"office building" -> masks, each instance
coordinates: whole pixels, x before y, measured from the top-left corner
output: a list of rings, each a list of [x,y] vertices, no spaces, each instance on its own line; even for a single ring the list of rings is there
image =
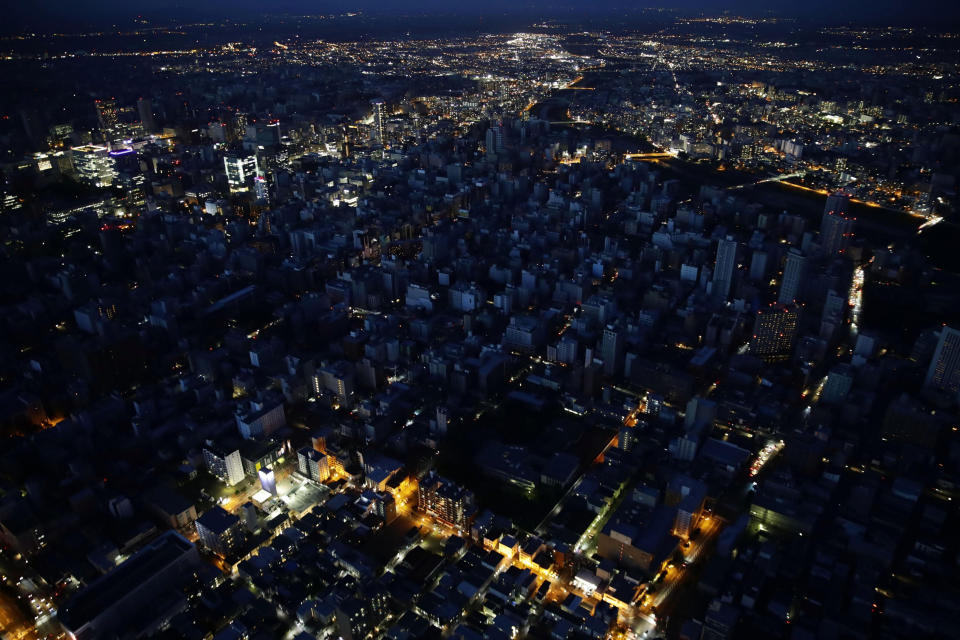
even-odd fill
[[[79,181],[91,186],[100,188],[111,186],[117,177],[116,165],[108,147],[97,145],[84,145],[69,149],[75,173]]]
[[[243,192],[250,191],[253,186],[256,178],[261,177],[259,164],[256,155],[240,156],[233,154],[224,157],[224,166],[228,184],[231,193]]]
[[[438,475],[435,471],[431,471],[420,480],[418,495],[418,510],[432,516],[449,525],[467,530],[476,510],[473,493]]]
[[[541,344],[543,331],[536,317],[515,315],[511,317],[509,323],[504,332],[503,344],[508,349],[529,353],[534,351]]]
[[[504,132],[502,123],[498,122],[498,123],[490,127],[486,133],[485,140],[486,151],[488,156],[492,156],[503,151],[504,149]]]
[[[274,464],[284,455],[285,442],[274,438],[245,440],[240,446],[241,460],[245,474],[249,476],[254,476],[262,469],[273,468]]]
[[[243,480],[245,476],[242,458],[239,450],[235,448],[225,448],[208,441],[203,448],[204,461],[209,471],[229,486],[237,484]]]
[[[329,478],[330,474],[327,455],[313,448],[307,447],[298,450],[298,469],[301,475],[319,483],[326,482]]]
[[[611,560],[622,566],[634,568],[643,571],[652,571],[672,552],[676,545],[676,539],[672,534],[675,518],[675,509],[664,505],[659,505],[642,518],[628,517],[624,519],[619,518],[621,513],[629,513],[633,507],[633,501],[627,500],[622,503],[611,519],[601,530],[597,536],[597,549],[596,553],[599,557]]]
[[[152,101],[148,98],[140,97],[137,102],[137,109],[141,125],[145,133],[153,133],[157,131],[157,127],[152,108]]]
[[[803,279],[805,274],[806,262],[805,256],[798,249],[791,249],[787,254],[778,298],[778,302],[782,304],[787,304],[798,300],[802,289]]]
[[[757,250],[752,253],[749,274],[750,280],[757,282],[762,281],[766,278],[768,254],[765,251]]]
[[[556,347],[556,361],[569,365],[572,364],[577,360],[578,356],[579,343],[573,335],[565,334],[558,343]]]
[[[603,330],[600,353],[603,361],[604,374],[608,376],[614,376],[620,369],[623,358],[624,346],[624,335],[612,325],[607,325]]]
[[[381,100],[376,99],[371,101],[372,111],[372,136],[381,144],[385,144],[385,132],[384,128],[385,110],[385,103]]]
[[[839,191],[829,195],[826,199],[824,209],[824,213],[831,212],[842,214],[848,213],[850,201],[850,196],[847,194]]]
[[[682,538],[689,538],[694,528],[698,525],[707,497],[707,487],[703,482],[687,476],[677,476],[671,480],[667,488],[665,499],[666,504],[676,506],[673,529],[673,534]]]
[[[269,184],[266,179],[260,176],[256,176],[253,181],[253,188],[255,197],[260,201],[267,203],[269,202]]]
[[[338,361],[322,368],[313,376],[311,381],[314,394],[319,395],[325,391],[335,394],[341,402],[348,402],[354,393],[355,370],[346,361]]]
[[[821,246],[825,255],[833,256],[845,253],[853,233],[853,227],[855,219],[849,216],[848,211],[850,198],[847,194],[838,193],[828,197],[823,214],[820,231]]]
[[[777,304],[758,311],[756,317],[753,334],[750,343],[750,353],[769,361],[785,359],[790,356],[798,330],[800,307],[794,303],[789,305]]]
[[[833,367],[830,371],[825,381],[820,397],[821,401],[828,404],[839,404],[845,400],[851,389],[854,381],[855,371],[851,365],[845,363],[841,363]]]
[[[728,300],[736,263],[737,242],[729,235],[726,239],[721,239],[718,243],[712,286],[712,293],[717,300],[724,301]]]
[[[264,436],[269,436],[286,424],[283,397],[267,397],[262,399],[251,399],[238,405],[235,414],[236,423],[241,436],[245,439]]]
[[[932,359],[928,368],[925,382],[928,387],[938,389],[955,394],[960,392],[960,331],[944,325],[942,330]]]
[[[231,552],[241,540],[240,519],[218,506],[214,506],[198,518],[195,523],[198,537],[204,547],[221,556],[225,556]]]
[[[95,106],[97,114],[99,127],[104,139],[108,142],[112,141],[118,132],[119,118],[119,111],[116,100],[112,99],[99,99],[95,101]]]

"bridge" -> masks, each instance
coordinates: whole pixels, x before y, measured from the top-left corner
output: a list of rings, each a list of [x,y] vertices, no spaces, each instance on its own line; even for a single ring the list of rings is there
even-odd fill
[[[938,224],[945,219],[941,216],[934,216],[927,219],[927,221],[920,225],[917,231],[918,234],[922,233],[926,229],[930,228]]]
[[[806,175],[806,171],[801,171],[788,174],[782,174],[765,178],[752,182],[727,187],[727,190],[736,190],[766,183],[777,182],[782,182],[794,178],[803,177]]]
[[[675,158],[675,155],[667,152],[650,152],[648,153],[633,153],[624,155],[624,160],[654,160],[671,158]]]

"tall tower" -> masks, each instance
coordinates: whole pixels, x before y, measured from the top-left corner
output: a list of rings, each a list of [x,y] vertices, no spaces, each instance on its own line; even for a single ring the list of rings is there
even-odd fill
[[[613,325],[608,325],[604,328],[601,343],[601,356],[604,363],[604,374],[608,376],[613,376],[619,371],[624,349],[624,340],[621,332]]]
[[[927,386],[954,393],[960,392],[960,331],[944,326],[940,334],[939,340],[928,370],[925,382]]]
[[[794,303],[789,305],[777,304],[758,311],[755,322],[753,334],[750,344],[750,353],[769,361],[782,360],[788,358],[793,348],[799,325],[799,306]]]
[[[841,214],[846,214],[848,211],[850,200],[850,195],[842,192],[843,191],[839,191],[828,196],[825,203],[824,213],[831,212],[835,212]]]
[[[437,432],[443,435],[447,434],[449,420],[448,415],[448,409],[446,405],[437,405],[435,413],[436,425]]]
[[[732,281],[736,260],[737,242],[730,236],[726,236],[728,238],[720,240],[718,244],[716,260],[713,277],[713,294],[718,300],[725,301],[728,299]]]
[[[249,121],[249,117],[246,113],[238,112],[234,116],[233,122],[232,139],[241,139],[245,137],[246,133],[246,128]]]
[[[152,133],[157,130],[156,123],[153,113],[152,104],[150,98],[138,98],[137,104],[138,112],[142,127],[145,133]]]
[[[826,255],[833,256],[844,253],[852,236],[854,219],[848,215],[850,196],[841,192],[828,196],[826,202],[820,230],[821,244]]]
[[[377,141],[381,144],[385,144],[384,131],[384,116],[385,104],[382,100],[376,99],[372,101],[371,100],[373,121],[373,133]]]
[[[95,106],[97,111],[99,127],[105,139],[109,142],[116,132],[119,121],[119,113],[115,98],[101,100],[99,99],[95,101]]]
[[[778,302],[785,305],[798,299],[805,270],[806,257],[798,250],[792,247],[787,255],[780,290],[778,297]]]
[[[504,132],[502,122],[498,122],[491,126],[486,133],[485,140],[486,151],[488,156],[492,156],[504,150]]]

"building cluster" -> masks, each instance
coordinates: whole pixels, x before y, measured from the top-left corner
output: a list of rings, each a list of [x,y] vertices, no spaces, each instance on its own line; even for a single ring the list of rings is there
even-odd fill
[[[874,104],[843,108],[781,81],[762,84],[731,61],[729,50],[604,36],[590,56],[566,53],[564,36],[551,30],[469,41],[277,45],[266,52],[234,44],[164,62],[153,97],[97,99],[92,129],[62,123],[29,154],[4,166],[2,327],[0,493],[3,589],[28,595],[37,632],[81,638],[408,638],[779,637],[958,636],[956,554],[960,325],[954,309],[958,279],[913,244],[917,231],[872,218],[859,181],[832,180],[829,195],[776,207],[696,163],[651,150],[635,133],[692,155],[803,167],[801,151],[841,133],[856,148],[862,125],[894,147],[926,135],[910,100],[900,127],[880,126],[901,113]],[[743,155],[777,128],[789,128],[775,154]],[[610,64],[629,65],[628,49],[645,61],[613,75]],[[571,116],[550,117],[570,92]],[[612,87],[578,90],[594,74]]]
[[[569,93],[568,117],[574,121],[598,123],[629,133],[644,135],[663,149],[734,171],[780,172],[795,189],[826,192],[841,184],[859,200],[931,217],[952,211],[951,201],[956,186],[951,170],[941,170],[954,162],[952,133],[943,134],[956,123],[956,85],[947,76],[957,61],[935,55],[921,62],[892,46],[876,46],[876,39],[912,38],[915,34],[889,30],[844,32],[825,28],[821,34],[833,45],[831,55],[824,56],[821,42],[758,40],[756,30],[748,27],[732,38],[730,33],[701,36],[691,46],[689,32],[679,27],[667,36],[654,39],[642,34],[604,37],[601,57],[618,61],[614,70],[589,73]],[[870,65],[859,61],[869,55]]]

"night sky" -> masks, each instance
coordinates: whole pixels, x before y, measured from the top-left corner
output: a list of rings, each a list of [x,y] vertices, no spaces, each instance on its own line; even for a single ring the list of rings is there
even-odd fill
[[[407,13],[427,11],[437,14],[487,14],[494,18],[512,14],[519,18],[538,15],[544,17],[597,17],[635,13],[642,7],[662,7],[692,13],[716,14],[725,11],[738,14],[764,15],[769,14],[800,17],[819,22],[869,23],[879,21],[893,24],[940,23],[960,21],[960,4],[933,0],[917,0],[909,3],[902,0],[808,0],[792,2],[774,2],[761,0],[681,0],[677,2],[594,0],[589,2],[530,0],[485,0],[476,3],[454,2],[447,0],[245,0],[206,0],[200,3],[170,0],[40,0],[6,8],[6,28],[23,24],[37,29],[52,24],[74,23],[78,25],[127,20],[139,14],[155,19],[230,18],[248,20],[259,16],[286,13],[323,13],[356,10],[377,13]]]

